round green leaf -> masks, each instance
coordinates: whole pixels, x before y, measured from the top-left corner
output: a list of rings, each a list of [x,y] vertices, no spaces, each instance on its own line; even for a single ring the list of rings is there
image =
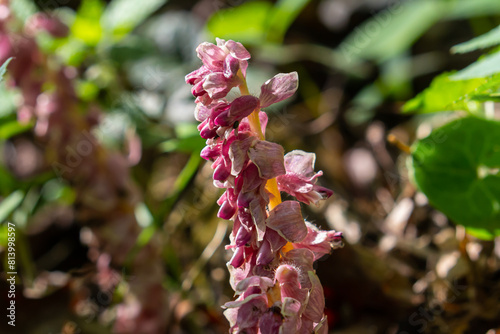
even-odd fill
[[[489,239],[500,234],[500,122],[472,117],[468,117],[455,120],[440,128],[436,129],[426,138],[415,143],[412,148],[412,164],[414,171],[414,178],[419,188],[428,198],[431,204],[447,215],[453,221],[466,227],[470,233],[480,238]]]

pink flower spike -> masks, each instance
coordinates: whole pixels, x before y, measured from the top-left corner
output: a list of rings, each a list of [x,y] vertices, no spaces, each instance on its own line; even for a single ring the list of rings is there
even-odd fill
[[[270,213],[266,221],[268,227],[276,231],[289,242],[297,242],[303,240],[307,234],[307,229],[300,208],[300,204],[295,201],[284,201],[276,206]]]
[[[203,158],[212,162],[214,186],[227,190],[216,202],[220,206],[218,217],[235,222],[226,249],[234,252],[227,265],[230,275],[230,284],[238,297],[223,306],[232,334],[327,334],[326,318],[323,313],[325,305],[322,287],[313,269],[314,261],[330,252],[332,248],[341,247],[342,239],[341,233],[323,231],[304,221],[299,201],[309,204],[318,202],[332,195],[332,191],[315,184],[322,171],[314,172],[315,154],[295,150],[284,156],[283,146],[264,140],[268,121],[267,114],[259,110],[292,96],[298,88],[298,76],[296,72],[276,75],[261,86],[260,96],[245,95],[246,89],[239,89],[242,94],[228,100],[227,94],[236,95],[234,87],[246,87],[246,71],[250,54],[241,43],[217,38],[216,44],[202,43],[197,49],[197,54],[204,64],[197,70],[192,72],[185,77],[186,82],[191,85],[196,104],[195,117],[199,122],[200,136],[206,139],[206,146],[200,154]],[[298,201],[279,201],[270,206],[270,197],[277,198],[280,190],[295,196]],[[267,187],[268,180],[276,179],[279,191],[275,194],[274,186]],[[258,122],[249,115],[257,112],[261,129],[256,128]],[[287,243],[293,247],[284,249]]]
[[[297,72],[293,72],[286,74],[282,73],[278,74],[271,79],[265,82],[265,84],[261,86],[261,93],[259,97],[261,104],[261,108],[265,108],[273,104],[281,101],[286,99],[290,97],[294,94],[298,87],[298,76]]]

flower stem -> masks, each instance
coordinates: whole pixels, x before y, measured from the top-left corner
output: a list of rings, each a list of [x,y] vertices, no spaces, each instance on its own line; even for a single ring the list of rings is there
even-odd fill
[[[266,186],[266,190],[270,193],[270,197],[269,210],[271,210],[279,204],[281,203],[281,195],[278,186],[276,178],[267,181]],[[261,125],[259,116],[260,108],[256,108],[248,117],[248,118],[252,131],[258,135],[259,139],[264,140],[265,138],[261,128]],[[238,73],[241,83],[239,86],[240,91],[242,95],[250,95],[247,84],[246,79],[240,70]]]

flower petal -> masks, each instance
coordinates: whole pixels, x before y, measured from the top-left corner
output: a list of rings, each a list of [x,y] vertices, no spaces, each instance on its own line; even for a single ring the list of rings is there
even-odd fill
[[[226,55],[222,48],[211,43],[203,42],[197,47],[196,51],[198,56],[202,61],[205,66],[212,71],[222,71],[223,63],[225,59]]]
[[[332,248],[338,248],[342,247],[342,233],[334,231],[327,231],[319,230],[316,226],[306,221],[306,225],[308,229],[308,234],[301,242],[293,244],[294,248],[298,249],[302,248],[306,248],[310,250],[314,253],[314,261],[315,261],[327,254],[331,252]]]
[[[308,275],[312,286],[309,292],[309,296],[308,303],[304,311],[303,315],[308,318],[317,323],[320,322],[324,315],[325,303],[324,291],[319,279],[316,274],[312,271],[308,271]]]
[[[203,89],[207,92],[211,99],[218,99],[222,98],[226,96],[233,86],[231,81],[225,77],[222,72],[216,72],[210,74],[206,76],[205,80],[203,83]],[[192,94],[196,96],[198,95]]]
[[[271,179],[286,173],[283,160],[283,156],[284,152],[283,147],[277,144],[270,142],[261,140],[255,143],[254,146],[249,149],[249,155],[250,159],[258,168],[260,177],[266,179]]]
[[[257,139],[254,137],[248,137],[242,140],[236,140],[230,144],[228,155],[231,160],[231,174],[236,176],[242,172],[243,168],[248,161],[248,152],[251,146]]]
[[[314,153],[311,153],[300,150],[293,150],[285,155],[284,160],[285,165],[287,172],[292,172],[300,175],[304,177],[311,177],[314,173],[314,168],[316,156]]]
[[[251,276],[239,282],[236,287],[236,294],[240,294],[244,292],[250,287],[255,286],[259,287],[263,294],[264,293],[268,290],[268,289],[274,285],[273,280],[269,278],[265,277],[255,276]]]
[[[263,334],[275,334],[279,333],[280,326],[281,326],[283,322],[283,318],[280,313],[274,312],[272,308],[270,310],[260,317],[259,321],[259,325],[260,333]]]
[[[265,108],[272,104],[276,103],[288,98],[294,94],[298,87],[298,76],[297,72],[292,72],[287,74],[282,73],[278,74],[271,79],[265,82],[265,84],[261,86],[261,93],[259,97],[261,104],[261,108]]]
[[[241,305],[238,311],[237,319],[237,323],[240,330],[253,327],[257,325],[260,317],[265,311],[267,308],[267,303],[264,297],[257,297],[248,302]]]
[[[257,228],[257,240],[259,241],[263,240],[266,228],[265,221],[266,223],[266,211],[265,207],[266,203],[264,203],[260,198],[256,198],[250,202],[249,209],[253,219],[254,223]]]
[[[225,42],[225,46],[228,50],[232,56],[240,60],[247,60],[251,58],[251,55],[241,43],[233,41],[234,40],[227,40],[229,41]]]
[[[284,321],[280,329],[280,333],[296,333],[300,327],[301,321],[299,312],[301,307],[301,303],[297,300],[293,298],[288,297],[283,299],[282,311],[281,312],[284,317]]]
[[[259,99],[251,95],[245,95],[235,99],[231,104],[229,111],[229,116],[237,120],[241,120],[241,119],[250,115],[254,110],[258,108],[259,104]]]
[[[299,201],[284,201],[278,205],[270,212],[266,222],[268,227],[276,231],[289,242],[297,242],[303,240],[307,234],[307,228],[301,213]]]
[[[320,323],[317,324],[314,329],[314,334],[328,334],[328,325],[327,316],[325,315],[320,322]]]

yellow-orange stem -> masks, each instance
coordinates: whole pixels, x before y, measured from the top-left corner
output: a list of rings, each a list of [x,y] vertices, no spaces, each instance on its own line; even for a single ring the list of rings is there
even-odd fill
[[[267,181],[266,186],[266,190],[271,194],[270,199],[269,206],[269,210],[271,210],[279,204],[281,203],[281,196],[279,191],[277,182],[276,178]]]
[[[276,178],[274,178],[267,181],[266,185],[266,189],[270,195],[269,210],[273,209],[282,202],[281,197]],[[259,108],[253,111],[248,117],[248,118],[252,131],[258,135],[259,139],[264,140],[265,137],[261,129],[259,114],[260,110]],[[242,95],[250,95],[246,81],[246,80],[240,70],[237,75],[240,77],[242,83],[239,87],[240,91]],[[289,241],[281,250],[285,253],[289,251],[294,248]]]

